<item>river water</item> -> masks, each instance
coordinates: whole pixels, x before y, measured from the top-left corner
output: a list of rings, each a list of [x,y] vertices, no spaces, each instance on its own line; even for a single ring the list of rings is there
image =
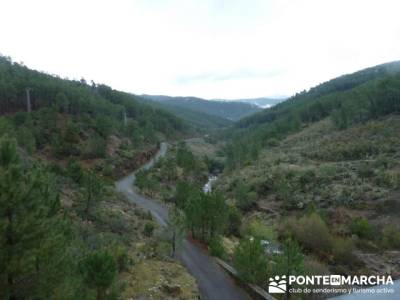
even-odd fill
[[[210,175],[208,179],[208,181],[203,187],[203,192],[206,193],[211,193],[212,191],[212,186],[214,182],[218,179],[218,177],[214,175]]]

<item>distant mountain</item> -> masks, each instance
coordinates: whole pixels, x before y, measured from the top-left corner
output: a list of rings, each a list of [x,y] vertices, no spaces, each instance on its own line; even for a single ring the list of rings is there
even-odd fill
[[[233,100],[217,99],[212,99],[216,101],[221,101],[238,102],[252,104],[258,106],[262,108],[268,108],[273,106],[287,99],[289,97],[282,96],[278,96],[280,97],[272,98],[263,97],[255,98],[237,99]]]
[[[400,61],[396,61],[368,68],[354,73],[341,76],[318,85],[307,91],[301,92],[289,98],[270,109],[262,111],[251,116],[244,118],[235,125],[240,128],[250,128],[254,132],[254,126],[267,125],[285,120],[291,118],[293,119],[293,115],[299,116],[304,123],[314,122],[321,119],[347,106],[341,104],[350,102],[360,110],[364,109],[377,110],[382,109],[381,105],[373,104],[373,100],[368,100],[370,96],[366,95],[364,90],[369,88],[375,91],[380,89],[375,88],[376,80],[390,80],[400,75]],[[345,93],[357,90],[362,96],[356,97],[352,95],[349,96]],[[355,109],[351,107],[347,107],[347,111],[342,112],[348,114],[352,113]],[[363,104],[357,105],[358,102],[362,102]]]
[[[157,109],[161,109],[169,112],[180,118],[186,122],[186,124],[196,131],[202,133],[208,133],[213,130],[230,126],[234,123],[230,120],[214,115],[209,114],[173,104],[168,101],[157,101],[141,98],[143,97],[136,97],[146,104],[151,106]]]
[[[206,114],[220,117],[228,120],[235,121],[260,111],[263,109],[255,104],[241,102],[237,101],[225,101],[207,100],[199,98],[193,97],[174,97],[158,95],[141,95],[143,98],[161,103],[183,108],[193,111],[201,112]]]

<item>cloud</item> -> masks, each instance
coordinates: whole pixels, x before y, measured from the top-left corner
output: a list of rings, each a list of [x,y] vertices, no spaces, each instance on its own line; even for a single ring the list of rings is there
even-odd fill
[[[208,98],[239,98],[265,96],[277,94],[289,95],[345,73],[400,58],[400,23],[398,19],[400,4],[397,0],[227,0],[120,0],[116,1],[98,0],[79,1],[75,0],[2,0],[2,16],[0,20],[0,51],[33,68],[72,78],[84,77],[88,80],[109,84],[115,88],[136,93],[183,95],[191,95]]]
[[[264,79],[274,77],[285,73],[281,70],[269,70],[264,71],[248,70],[238,70],[228,73],[207,73],[177,77],[176,82],[177,84],[188,85],[197,82],[215,82],[235,80],[242,80],[240,79],[250,80],[264,78]]]

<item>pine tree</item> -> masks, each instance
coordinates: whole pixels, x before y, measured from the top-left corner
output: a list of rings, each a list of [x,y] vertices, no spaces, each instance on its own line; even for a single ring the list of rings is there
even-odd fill
[[[304,270],[303,260],[304,260],[300,247],[297,242],[289,238],[283,244],[283,253],[276,256],[274,268],[274,274],[285,275],[287,279],[291,275],[301,275]],[[290,299],[290,294],[288,291],[290,290],[290,286],[288,286],[286,295],[286,299]]]
[[[234,265],[237,271],[240,278],[247,282],[257,284],[261,284],[265,283],[267,272],[267,260],[266,255],[259,239],[255,238],[246,238],[241,240],[239,245],[236,249],[234,255]]]
[[[93,171],[88,171],[84,177],[84,187],[85,187],[83,195],[83,199],[85,203],[84,214],[86,218],[88,218],[90,214],[92,208],[95,203],[100,201],[102,197],[103,190],[102,183]]]
[[[112,255],[105,251],[99,251],[90,254],[83,262],[83,269],[85,280],[88,286],[92,288],[96,289],[96,299],[100,300],[105,298],[107,290],[113,283],[117,274],[117,265]]]
[[[59,216],[59,197],[54,185],[46,174],[38,168],[27,168],[21,161],[14,141],[8,138],[3,138],[0,142],[0,268],[3,272],[0,276],[0,299],[38,298],[49,299],[55,289],[63,279],[63,265],[66,260],[65,250],[66,246],[65,227]]]

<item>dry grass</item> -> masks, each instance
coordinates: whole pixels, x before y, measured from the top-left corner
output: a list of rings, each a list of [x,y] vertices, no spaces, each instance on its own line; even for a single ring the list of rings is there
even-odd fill
[[[178,263],[174,262],[169,262],[157,260],[145,260],[134,265],[130,273],[124,273],[124,280],[126,284],[126,288],[122,295],[123,299],[193,299],[193,300],[198,299],[199,295],[196,285],[196,281],[192,276],[188,274],[184,267]]]

